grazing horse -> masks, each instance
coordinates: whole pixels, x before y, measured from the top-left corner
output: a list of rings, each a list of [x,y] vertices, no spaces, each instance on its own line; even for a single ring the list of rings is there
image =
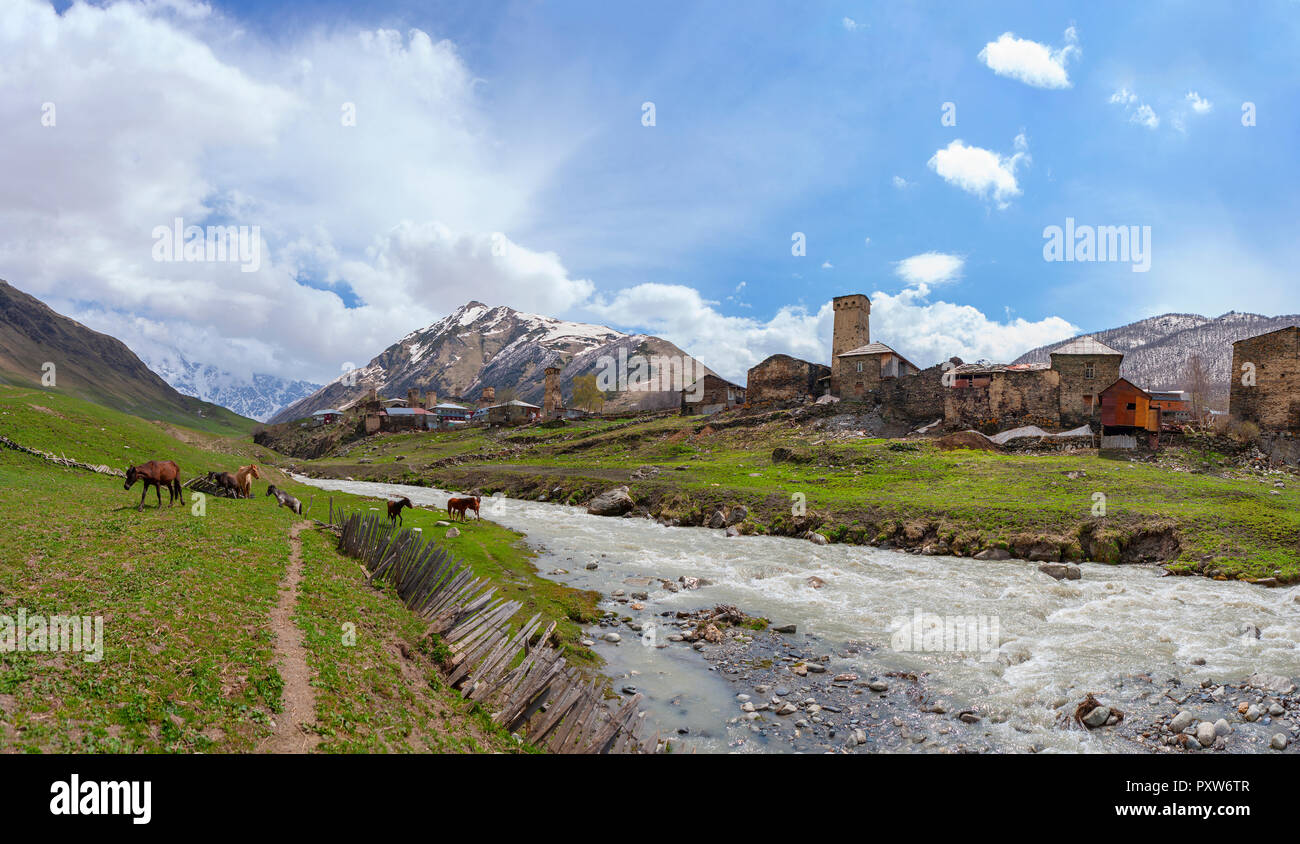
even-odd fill
[[[393,501],[387,501],[387,510],[390,521],[394,521],[398,524],[402,524],[401,512],[403,508],[414,508],[409,498],[403,497]]]
[[[459,513],[461,522],[465,521],[467,509],[475,512],[477,518],[481,519],[480,508],[480,496],[473,496],[464,498],[449,498],[447,505],[447,509],[453,521]]]
[[[158,499],[158,507],[161,507],[161,490],[165,485],[169,492],[169,507],[179,497],[181,505],[185,503],[179,477],[179,468],[174,461],[150,461],[138,466],[128,467],[125,478],[124,490],[130,490],[137,480],[143,482],[142,496],[137,511],[142,510],[145,497],[150,486],[155,488]]]
[[[298,499],[270,484],[265,495],[275,497],[279,506],[287,508],[298,515],[302,516],[302,504]]]
[[[209,472],[207,475],[207,480],[222,490],[228,491],[234,497],[240,496],[240,488],[237,480],[235,476],[228,472]]]
[[[244,498],[251,498],[251,482],[250,477],[261,480],[259,468],[256,464],[250,464],[239,468],[235,475],[240,490]]]

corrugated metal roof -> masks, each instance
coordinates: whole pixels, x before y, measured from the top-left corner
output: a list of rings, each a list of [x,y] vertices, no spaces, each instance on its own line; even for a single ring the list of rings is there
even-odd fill
[[[1110,347],[1091,336],[1078,338],[1051,352],[1051,354],[1086,355],[1115,355],[1122,356],[1123,353]]]
[[[430,412],[423,408],[414,408],[394,407],[387,410],[388,415],[392,416],[411,415],[425,415]]]
[[[342,411],[335,409],[324,409],[316,411],[312,414],[313,416],[322,415],[341,415]]]

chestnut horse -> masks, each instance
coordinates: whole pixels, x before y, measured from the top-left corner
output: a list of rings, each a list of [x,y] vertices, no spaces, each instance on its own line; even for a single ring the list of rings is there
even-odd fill
[[[251,464],[239,468],[235,475],[240,490],[244,498],[251,498],[251,483],[250,476],[259,480],[262,478],[257,464]]]
[[[460,498],[453,497],[448,500],[447,509],[453,521],[458,513],[461,521],[465,521],[467,509],[475,512],[477,518],[481,519],[480,511],[480,499],[477,495],[472,497]]]
[[[161,508],[161,490],[165,485],[169,492],[169,507],[179,497],[181,505],[185,503],[179,476],[179,467],[174,461],[150,461],[138,466],[128,467],[125,478],[124,490],[130,490],[137,480],[143,482],[142,496],[137,511],[142,510],[145,497],[150,486],[155,488],[158,499],[158,507]]]
[[[403,508],[414,508],[409,498],[403,497],[393,501],[387,501],[387,510],[390,521],[394,521],[398,524],[402,523],[401,512]]]

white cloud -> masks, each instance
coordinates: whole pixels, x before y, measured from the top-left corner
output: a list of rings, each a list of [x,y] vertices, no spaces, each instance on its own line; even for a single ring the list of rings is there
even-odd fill
[[[1193,91],[1189,91],[1186,96],[1186,100],[1190,103],[1194,111],[1199,114],[1207,113],[1211,110],[1212,106],[1211,102],[1201,97],[1198,92]]]
[[[910,285],[932,285],[950,282],[960,278],[965,259],[957,255],[935,252],[926,252],[905,259],[896,263],[896,273]]]
[[[864,25],[860,24],[852,18],[844,16],[841,23],[844,29],[851,32],[864,28]]]
[[[191,359],[297,378],[332,379],[341,360],[365,361],[395,339],[474,298],[545,312],[563,311],[590,296],[592,283],[571,277],[556,256],[491,236],[529,222],[533,200],[577,141],[566,121],[538,122],[506,144],[480,101],[480,84],[451,43],[432,39],[424,32],[314,30],[295,39],[263,43],[205,4],[180,0],[71,6],[61,15],[38,0],[0,2],[0,49],[7,69],[0,76],[0,119],[6,127],[6,193],[0,204],[0,267],[14,284],[134,346],[174,344]],[[261,270],[245,274],[233,263],[155,263],[151,231],[180,217],[189,225],[230,224],[262,227]],[[55,104],[56,125],[43,127],[32,100]],[[321,286],[352,290],[361,305],[353,308]],[[356,126],[343,125],[345,103],[356,107]]]
[[[830,261],[825,261],[821,266],[822,269],[833,269],[833,265]]]
[[[965,145],[961,139],[954,140],[944,149],[938,150],[927,163],[930,168],[949,183],[982,198],[992,198],[1000,209],[1008,206],[1010,198],[1021,194],[1015,174],[1017,166],[1029,160],[1026,137],[1022,133],[1014,139],[1015,153],[1007,157],[979,147]]]
[[[1073,26],[1065,30],[1065,45],[1058,49],[1034,41],[1018,38],[1011,32],[1003,33],[996,41],[988,42],[978,55],[979,59],[998,75],[1015,79],[1035,87],[1053,89],[1059,89],[1071,87],[1066,67],[1067,62],[1082,53],[1077,44],[1077,32]]]
[[[1110,104],[1119,105],[1123,107],[1131,122],[1145,127],[1152,130],[1158,128],[1161,122],[1154,109],[1140,99],[1136,94],[1125,87],[1122,87],[1113,92],[1108,101]]]
[[[722,315],[694,289],[685,286],[649,283],[625,289],[610,297],[598,297],[590,308],[595,318],[625,325],[633,325],[666,338],[702,360],[725,377],[743,383],[748,369],[771,354],[783,353],[814,362],[828,363],[834,311],[828,301],[814,313],[799,305],[782,308],[769,320]],[[1079,328],[1056,316],[1032,322],[1024,319],[991,320],[974,307],[943,302],[929,302],[929,285],[919,283],[894,294],[872,292],[871,338],[891,345],[919,366],[929,366],[956,355],[966,360],[989,359],[1007,362],[1032,348],[1079,334]]]
[[[902,177],[895,175],[892,179],[892,183],[894,187],[900,190],[903,190],[911,186],[911,183]]]

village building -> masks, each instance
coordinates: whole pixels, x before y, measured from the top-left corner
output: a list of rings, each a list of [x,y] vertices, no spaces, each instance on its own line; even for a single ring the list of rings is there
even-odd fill
[[[563,413],[563,403],[559,378],[561,370],[558,366],[549,366],[544,371],[545,380],[544,389],[543,414],[546,419],[561,417]]]
[[[449,428],[464,425],[469,423],[472,413],[471,408],[448,402],[435,405],[431,410],[435,417],[438,428]]]
[[[1069,427],[1096,423],[1100,412],[1100,392],[1120,378],[1120,368],[1124,354],[1091,337],[1078,338],[1050,353],[1051,369],[1059,374],[1059,406],[1060,424]]]
[[[1151,397],[1151,405],[1161,411],[1161,417],[1162,425],[1166,422],[1188,422],[1193,421],[1190,397],[1187,392],[1176,390],[1147,390]]]
[[[542,414],[542,407],[517,400],[512,400],[504,403],[493,405],[487,408],[486,418],[489,425],[506,427],[526,424],[539,420]]]
[[[1157,445],[1161,422],[1159,407],[1153,406],[1151,394],[1123,378],[1119,378],[1100,392],[1101,448],[1135,449],[1143,440],[1153,448]]]
[[[313,412],[311,416],[311,424],[316,427],[333,424],[341,420],[343,415],[342,411],[335,409],[324,409]]]
[[[870,342],[870,302],[867,296],[860,294],[852,294],[833,298],[832,305],[834,314],[831,369],[831,393],[838,397],[846,396],[843,387],[845,370],[852,367],[852,363],[839,357],[844,353],[867,346]]]
[[[1254,423],[1262,432],[1300,435],[1300,327],[1292,326],[1238,341],[1233,344],[1232,369],[1230,374],[1229,415],[1233,419]]]
[[[705,415],[736,407],[745,403],[746,389],[738,385],[712,374],[707,374],[681,391],[681,415]]]
[[[986,431],[1032,425],[1043,427],[1059,426],[1059,393],[1060,375],[1045,364],[1020,364],[1016,365],[977,363],[951,366],[940,374],[941,382],[948,385],[944,391],[943,418],[948,427],[968,427]]]
[[[874,342],[839,353],[836,361],[839,371],[840,397],[861,398],[871,391],[877,389],[882,380],[918,374],[920,369],[886,344]]]
[[[746,389],[746,402],[752,406],[777,402],[803,401],[820,397],[829,391],[831,369],[825,365],[813,363],[782,354],[774,354],[748,370]]]

